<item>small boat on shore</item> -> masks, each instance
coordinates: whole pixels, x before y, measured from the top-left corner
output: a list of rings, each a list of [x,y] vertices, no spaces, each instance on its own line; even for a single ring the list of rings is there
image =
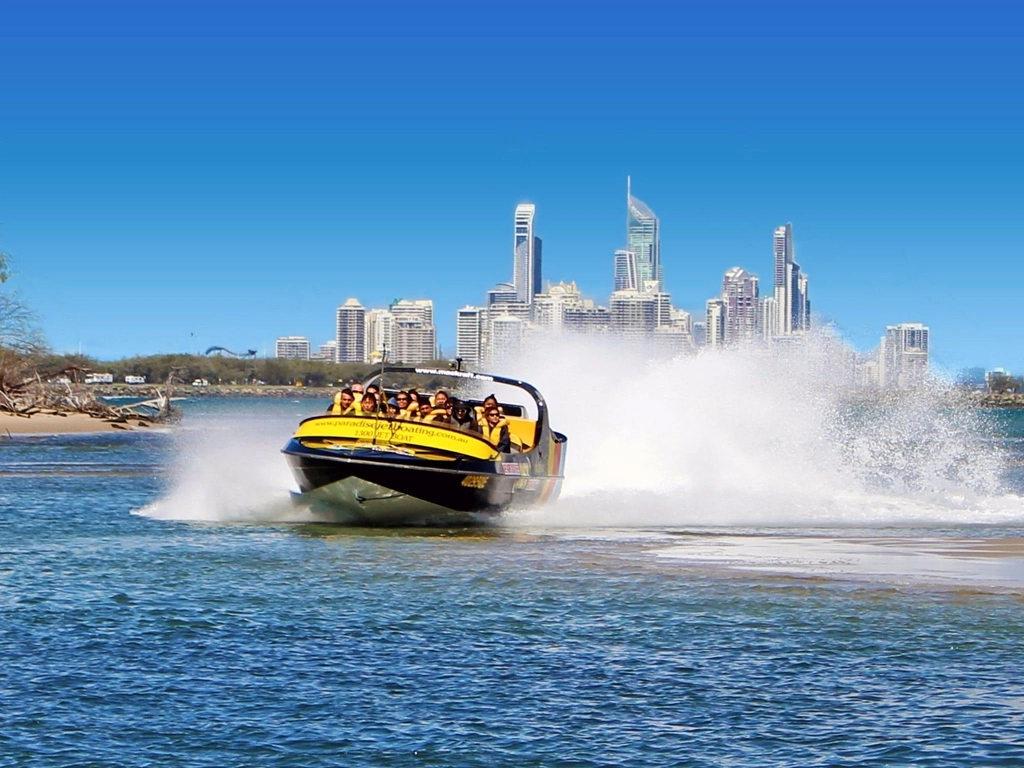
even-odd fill
[[[547,405],[540,393],[527,382],[486,374],[441,369],[385,366],[364,383],[364,387],[380,380],[418,375],[453,379],[453,388],[479,384],[499,384],[513,387],[529,395],[533,407],[501,402],[502,418],[519,450],[501,452],[479,432],[458,430],[447,424],[376,413],[372,415],[322,415],[304,419],[283,451],[301,492],[296,496],[322,518],[339,523],[370,525],[464,525],[493,521],[508,508],[546,503],[558,497],[562,482],[567,437],[550,429]],[[466,397],[461,402],[478,409],[482,401]]]

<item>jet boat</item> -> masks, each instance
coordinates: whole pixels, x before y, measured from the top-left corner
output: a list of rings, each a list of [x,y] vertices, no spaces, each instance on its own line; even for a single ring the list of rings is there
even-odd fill
[[[524,392],[532,399],[534,408],[501,402],[503,417],[521,450],[503,454],[480,433],[460,431],[447,424],[388,416],[384,413],[365,415],[320,415],[303,420],[283,451],[300,490],[298,500],[308,505],[318,519],[345,524],[378,525],[461,525],[491,522],[510,507],[542,504],[557,499],[562,483],[567,437],[550,429],[547,405],[539,392],[527,382],[494,375],[444,369],[385,366],[364,382],[364,387],[375,382],[383,382],[416,374],[454,380],[451,389],[464,390],[469,385],[504,384]],[[480,406],[482,401],[459,396],[471,406]]]

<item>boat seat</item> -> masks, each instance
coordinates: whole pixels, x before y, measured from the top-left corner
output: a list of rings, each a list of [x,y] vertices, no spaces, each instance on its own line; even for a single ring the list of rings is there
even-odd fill
[[[535,438],[536,428],[536,421],[520,417],[505,416],[505,419],[509,426],[509,430],[511,434],[516,436],[522,442],[522,449],[524,452],[530,450],[533,446]]]

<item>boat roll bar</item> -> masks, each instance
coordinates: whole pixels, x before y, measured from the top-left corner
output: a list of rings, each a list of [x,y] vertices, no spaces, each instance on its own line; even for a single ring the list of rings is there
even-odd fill
[[[530,384],[524,381],[491,374],[477,373],[452,369],[421,367],[391,366],[385,365],[377,369],[367,378],[363,382],[364,388],[390,373],[411,374],[446,377],[466,381],[490,382],[508,385],[521,389],[528,393],[536,403],[538,411],[537,422],[537,432],[538,436],[546,423],[546,404],[540,392]]]

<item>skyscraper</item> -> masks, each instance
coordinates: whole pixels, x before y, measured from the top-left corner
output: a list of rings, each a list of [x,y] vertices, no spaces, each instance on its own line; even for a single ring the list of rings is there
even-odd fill
[[[436,331],[433,321],[433,301],[428,299],[418,300],[401,299],[393,302],[388,309],[393,318],[392,325],[392,336],[393,348],[390,357],[391,361],[413,364],[429,361],[436,358]]]
[[[362,363],[365,359],[365,309],[357,299],[349,298],[344,304],[338,307],[336,315],[336,328],[337,358],[338,362],[355,362]]]
[[[657,326],[658,312],[658,305],[653,295],[634,290],[614,291],[610,298],[611,327],[614,332],[630,336],[646,336],[652,333]]]
[[[930,328],[920,323],[904,323],[887,327],[881,345],[879,357],[879,377],[881,386],[892,388],[911,388],[921,383],[927,372],[929,360],[929,344]]]
[[[366,330],[365,332],[366,362],[381,362],[384,358],[385,354],[389,354],[392,350],[393,344],[393,332],[394,318],[391,312],[385,309],[372,309],[366,312],[365,321]]]
[[[517,300],[521,302],[531,304],[534,296],[541,291],[541,241],[534,233],[535,206],[531,204],[520,204],[515,208],[514,229],[514,260],[513,283],[515,287]]]
[[[799,265],[795,262],[792,224],[788,223],[775,229],[773,242],[774,262],[774,296],[777,307],[777,324],[774,330],[773,336],[786,336],[810,330],[810,311],[807,276],[801,273]]]
[[[478,368],[481,362],[481,355],[483,324],[483,319],[487,311],[480,307],[466,306],[458,310],[457,316],[456,345],[456,356],[462,359],[465,368],[471,370]]]
[[[725,303],[724,343],[729,344],[752,342],[757,336],[759,317],[759,281],[757,276],[749,273],[740,267],[733,267],[724,274],[722,289],[722,298]]]
[[[632,196],[630,178],[627,176],[627,250],[635,253],[637,277],[637,287],[642,289],[646,281],[657,281],[660,289],[663,278],[660,254],[660,222],[652,210],[643,202]]]
[[[707,300],[706,307],[705,342],[706,346],[715,348],[723,346],[725,342],[726,302],[720,298],[712,298]]]
[[[614,256],[614,290],[636,290],[641,287],[638,278],[636,253],[628,250],[616,250]]]

